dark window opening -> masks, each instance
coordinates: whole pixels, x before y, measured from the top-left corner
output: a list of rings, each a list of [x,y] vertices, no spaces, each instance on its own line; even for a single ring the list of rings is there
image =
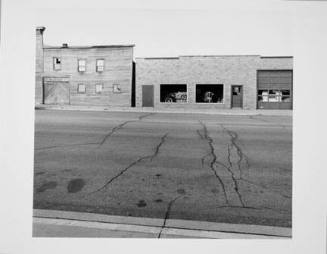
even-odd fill
[[[196,87],[196,103],[222,103],[223,101],[223,85],[209,85],[197,84]]]
[[[291,102],[290,90],[278,90],[272,89],[274,90],[258,90],[258,102]]]
[[[187,102],[187,86],[186,84],[180,85],[182,84],[172,84],[166,85],[168,84],[163,84],[161,85],[160,86],[160,102],[173,103],[183,103]]]

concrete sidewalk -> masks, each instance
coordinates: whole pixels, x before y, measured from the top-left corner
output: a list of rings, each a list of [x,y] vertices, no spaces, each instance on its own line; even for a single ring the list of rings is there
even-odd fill
[[[125,107],[113,107],[91,106],[84,106],[62,105],[48,105],[40,104],[35,106],[35,110],[61,110],[84,111],[96,111],[119,112],[144,112],[148,113],[152,112],[157,113],[176,113],[199,114],[224,115],[256,115],[279,116],[292,116],[293,110],[260,110],[232,109],[181,109],[175,108],[167,109],[147,108]]]
[[[255,225],[233,224],[183,220],[146,218],[136,217],[114,216],[99,214],[74,212],[51,210],[34,210],[33,219],[33,237],[100,237],[123,238],[201,238],[224,239],[289,239],[291,236],[291,228],[275,227]]]

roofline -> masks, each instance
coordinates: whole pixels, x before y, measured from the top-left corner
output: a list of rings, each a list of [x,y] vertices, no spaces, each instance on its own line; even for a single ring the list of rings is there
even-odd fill
[[[166,60],[172,59],[176,59],[192,57],[226,57],[262,57],[259,55],[179,55],[181,56],[173,57],[136,57],[135,59],[153,60],[163,60],[168,59]]]
[[[172,60],[170,59],[177,60],[182,58],[193,57],[251,57],[270,58],[293,58],[293,56],[269,56],[251,55],[180,55],[182,56],[172,57],[135,57],[135,59],[154,60]]]
[[[69,46],[65,47],[61,46],[52,46],[46,45],[42,48],[47,49],[86,49],[103,48],[118,48],[133,47],[136,45],[134,44],[128,44],[124,45],[102,45],[84,46]]]
[[[262,56],[259,58],[293,58],[293,56]]]

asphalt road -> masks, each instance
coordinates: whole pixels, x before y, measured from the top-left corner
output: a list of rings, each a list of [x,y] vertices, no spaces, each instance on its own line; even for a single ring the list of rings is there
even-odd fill
[[[156,113],[135,113],[63,111],[37,110],[35,124],[34,208],[102,213],[113,215],[134,216],[251,224],[291,227],[292,189],[292,118],[288,116],[250,116]]]

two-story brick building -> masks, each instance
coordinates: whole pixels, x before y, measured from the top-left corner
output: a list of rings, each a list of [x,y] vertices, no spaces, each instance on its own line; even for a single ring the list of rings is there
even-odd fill
[[[121,106],[127,107],[131,106],[132,89],[133,49],[134,45],[110,45],[88,46],[68,46],[66,43],[61,46],[45,46],[43,43],[43,37],[44,27],[38,27],[36,30],[36,90],[35,99],[37,104],[59,104],[82,105]]]
[[[293,58],[284,56],[266,57],[255,55],[186,56],[159,58],[136,58],[135,64],[133,60],[133,45],[76,46],[72,47],[65,44],[59,47],[43,46],[43,37],[44,27],[37,27],[36,32],[36,103],[51,104],[62,104],[100,106],[149,107],[161,108],[218,109],[236,108],[251,109],[292,109],[293,85]]]

